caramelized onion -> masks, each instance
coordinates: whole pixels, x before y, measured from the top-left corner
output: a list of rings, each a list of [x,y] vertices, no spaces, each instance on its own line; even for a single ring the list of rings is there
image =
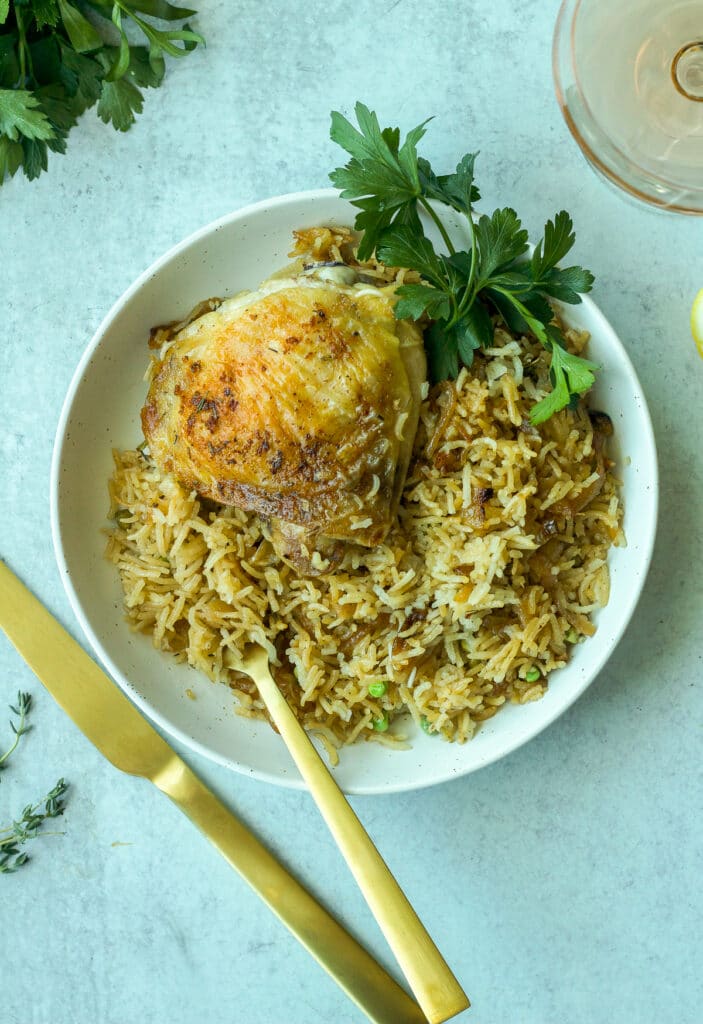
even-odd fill
[[[434,429],[426,447],[426,455],[428,459],[432,459],[442,441],[456,408],[457,402],[456,390],[453,381],[443,381],[436,386],[436,401],[441,410]],[[445,393],[448,397],[446,404],[442,409],[440,401]]]

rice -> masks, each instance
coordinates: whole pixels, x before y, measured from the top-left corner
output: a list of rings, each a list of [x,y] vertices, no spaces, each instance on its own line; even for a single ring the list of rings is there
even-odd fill
[[[609,594],[608,549],[624,543],[618,485],[606,456],[603,417],[590,416],[585,404],[559,413],[537,429],[529,424],[529,408],[549,391],[548,356],[534,339],[516,339],[499,326],[493,344],[453,381],[431,387],[422,403],[419,429],[397,523],[383,544],[372,549],[350,544],[340,566],[305,579],[277,556],[256,515],[204,501],[158,469],[141,450],[114,451],[115,470],[110,481],[112,528],[107,553],[119,571],[131,628],[149,635],[155,646],[232,689],[239,715],[267,717],[255,685],[235,668],[244,644],[253,640],[266,646],[276,680],[305,728],[317,734],[329,750],[363,738],[397,746],[404,744],[402,711],[427,731],[463,743],[506,702],[526,703],[544,695],[549,673],[567,664],[573,644],[594,634],[593,612],[607,603]],[[567,331],[567,341],[574,351],[582,351],[588,336]],[[387,684],[382,698],[370,696],[369,685],[382,679]],[[325,257],[341,238],[336,233],[316,250]]]

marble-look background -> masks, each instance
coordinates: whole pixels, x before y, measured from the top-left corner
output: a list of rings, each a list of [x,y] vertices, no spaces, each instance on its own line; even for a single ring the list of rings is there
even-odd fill
[[[435,113],[425,150],[437,167],[449,169],[465,150],[480,148],[478,175],[486,209],[511,203],[535,235],[556,208],[569,208],[577,224],[576,256],[598,274],[595,298],[624,339],[649,398],[662,462],[661,522],[652,571],[633,622],[610,663],[584,697],[557,724],[506,760],[471,777],[415,794],[353,800],[353,804],[473,1000],[466,1024],[698,1024],[703,1018],[701,915],[701,694],[703,366],[689,336],[688,309],[703,280],[702,221],[662,215],[630,204],[595,178],[569,138],[553,97],[549,54],[557,0],[290,2],[202,2],[197,24],[209,45],[170,67],[163,88],[147,95],[143,116],[129,134],[117,135],[89,112],[47,174],[32,184],[19,177],[0,189],[0,363],[4,416],[0,437],[0,551],[74,634],[78,633],[55,569],[49,531],[48,474],[56,421],[74,366],[103,314],[135,276],[170,245],[209,220],[260,197],[322,185],[339,156],[327,138],[329,110],[363,99],[404,130]],[[0,704],[22,687],[35,693],[35,726],[0,783],[0,818],[5,821],[64,774],[72,784],[64,836],[36,842],[30,867],[0,880],[0,1015],[7,1024],[293,1024],[358,1022],[362,1017],[184,818],[150,786],[116,773],[79,734],[0,635]],[[382,939],[308,796],[240,778],[186,753],[186,759],[391,970],[395,970]]]

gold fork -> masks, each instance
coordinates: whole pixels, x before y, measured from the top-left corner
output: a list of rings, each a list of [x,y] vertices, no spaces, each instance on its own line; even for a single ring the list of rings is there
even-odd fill
[[[432,1022],[445,1021],[470,1005],[468,999],[400,887],[333,778],[272,677],[267,652],[260,644],[249,644],[237,668],[252,678],[318,807],[428,1020]]]

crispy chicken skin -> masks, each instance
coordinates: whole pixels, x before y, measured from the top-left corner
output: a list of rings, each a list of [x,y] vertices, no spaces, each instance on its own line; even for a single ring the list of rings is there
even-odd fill
[[[166,344],[154,369],[141,421],[155,463],[206,498],[258,513],[269,525],[275,547],[302,572],[313,570],[312,552],[336,561],[344,540],[372,547],[384,540],[396,513],[416,432],[425,364],[421,333],[414,324],[394,320],[393,288],[343,283],[307,276],[269,281],[256,292],[244,293],[191,323]]]

